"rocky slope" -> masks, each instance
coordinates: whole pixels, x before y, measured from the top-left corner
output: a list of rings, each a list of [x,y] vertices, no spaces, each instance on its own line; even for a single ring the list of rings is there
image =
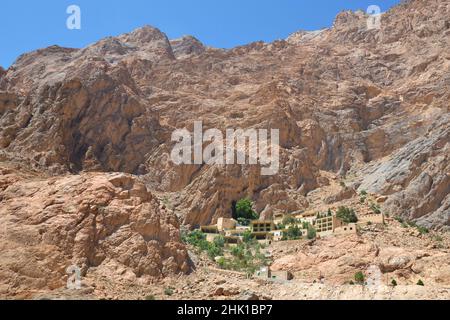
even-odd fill
[[[330,175],[338,182],[345,181],[352,196],[363,190],[386,197],[382,210],[440,231],[450,231],[450,89],[450,3],[446,0],[412,0],[395,7],[382,16],[380,30],[367,30],[367,16],[362,12],[341,12],[331,28],[313,32],[298,32],[286,39],[270,43],[258,42],[228,50],[209,48],[190,35],[171,41],[160,30],[147,26],[124,35],[107,38],[82,49],[71,49],[54,46],[22,55],[8,70],[0,69],[0,162],[21,168],[1,171],[0,219],[9,225],[1,253],[2,292],[22,294],[28,288],[40,289],[51,283],[60,284],[64,265],[69,261],[82,264],[84,272],[112,264],[131,277],[159,276],[189,271],[189,262],[179,238],[179,223],[188,226],[210,223],[223,216],[230,216],[233,203],[244,197],[251,197],[264,218],[276,212],[288,212],[331,205],[349,195],[314,193],[330,184]],[[174,165],[169,156],[174,144],[170,136],[175,129],[193,128],[194,121],[203,121],[204,128],[280,129],[280,172],[273,176],[262,176],[259,166]],[[43,260],[53,272],[43,275],[36,266]],[[121,172],[124,182],[117,185],[111,172]],[[17,261],[29,261],[29,270],[21,271]],[[160,209],[158,196],[169,210]],[[127,252],[137,252],[135,258],[125,257]],[[54,252],[53,259],[44,258]]]
[[[190,262],[184,245],[180,243],[179,224],[174,214],[166,210],[146,188],[144,184],[131,176],[123,174],[85,174],[50,178],[10,166],[2,165],[0,181],[0,222],[2,227],[0,234],[0,297],[31,297],[36,293],[49,291],[66,286],[66,267],[71,266],[79,267],[82,277],[96,270],[101,270],[102,274],[111,281],[133,280],[145,283],[164,276],[180,273],[187,273],[190,269]]]

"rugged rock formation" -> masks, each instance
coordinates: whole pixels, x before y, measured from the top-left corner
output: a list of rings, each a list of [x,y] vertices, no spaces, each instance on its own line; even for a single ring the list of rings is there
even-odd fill
[[[205,46],[197,39],[191,36],[184,36],[184,37],[170,41],[171,46],[174,54],[176,58],[180,59],[188,57],[194,55],[198,55],[202,53],[206,50]]]
[[[364,188],[389,196],[385,210],[406,216],[428,226],[449,228],[448,200],[449,188],[447,158],[450,68],[449,43],[449,3],[443,0],[426,2],[415,0],[398,6],[383,15],[380,30],[367,29],[367,16],[362,12],[343,12],[337,17],[333,27],[316,32],[297,32],[287,39],[268,44],[259,42],[229,50],[207,48],[191,36],[171,41],[159,30],[147,26],[125,35],[105,39],[81,50],[53,47],[22,55],[0,80],[0,142],[5,158],[30,162],[33,167],[53,173],[89,171],[119,171],[144,175],[148,186],[163,192],[175,192],[173,202],[178,213],[191,225],[206,223],[231,213],[232,202],[249,195],[267,215],[277,209],[298,210],[307,208],[306,196],[321,184],[318,180],[320,170],[336,172],[343,177],[355,174]],[[175,166],[168,157],[173,146],[169,134],[175,129],[190,128],[199,120],[203,121],[205,130],[209,128],[271,128],[280,129],[281,149],[280,173],[272,177],[260,176],[258,168],[225,166]],[[427,152],[427,159],[404,172],[401,183],[383,179],[371,186],[371,177],[404,170],[403,158],[411,152],[416,153],[421,160]],[[427,165],[426,176],[418,175]]]
[[[450,221],[450,129],[449,125],[450,121],[449,113],[433,124],[429,131],[423,136],[409,143],[396,152],[392,154],[389,160],[378,163],[365,174],[360,189],[364,189],[374,193],[391,195],[385,204],[385,208],[395,215],[404,216],[411,220],[416,220],[424,226],[449,229]]]
[[[122,279],[146,281],[168,275],[188,272],[190,267],[186,249],[180,241],[179,224],[174,214],[166,210],[146,188],[143,184],[133,177],[125,174],[86,174],[53,178],[47,178],[31,173],[18,172],[14,169],[2,167],[0,182],[0,220],[2,228],[0,235],[0,296],[8,296],[27,297],[37,292],[55,289],[66,286],[66,267],[73,265],[80,268],[82,277],[100,268],[103,275],[111,279]]]
[[[309,209],[319,210],[356,197],[356,190],[378,195],[385,213],[400,216],[436,230],[450,230],[450,90],[450,3],[446,0],[410,0],[382,15],[380,30],[367,28],[368,16],[361,12],[344,12],[338,15],[332,28],[311,32],[299,31],[288,38],[270,43],[258,42],[228,50],[209,48],[190,36],[170,41],[159,29],[147,26],[124,35],[104,39],[83,49],[71,49],[54,46],[22,55],[8,70],[0,69],[0,221],[4,228],[0,241],[0,295],[30,295],[32,291],[58,288],[64,285],[65,269],[69,263],[79,265],[86,275],[103,274],[118,281],[159,277],[189,270],[189,259],[179,237],[179,222],[190,227],[213,222],[219,217],[232,215],[232,204],[244,197],[251,197],[263,218],[269,218],[275,213]],[[176,129],[193,129],[194,121],[202,121],[205,129],[280,129],[280,168],[278,174],[263,177],[260,165],[176,165],[169,159],[172,148],[171,133]],[[322,243],[326,251],[305,258],[315,246],[279,260],[279,265],[305,270],[317,263],[326,269],[336,263],[343,268],[329,276],[337,281],[347,278],[359,267],[374,261],[386,273],[398,272],[413,277],[409,270],[425,275],[433,273],[429,281],[448,283],[437,270],[449,256],[435,251],[429,258],[418,247],[401,253],[392,244],[378,249],[369,242],[351,239],[341,244]],[[349,187],[340,191],[335,186],[345,181]],[[162,199],[169,210],[161,207],[155,195]],[[405,257],[393,263],[393,255]],[[359,258],[348,257],[354,251]]]

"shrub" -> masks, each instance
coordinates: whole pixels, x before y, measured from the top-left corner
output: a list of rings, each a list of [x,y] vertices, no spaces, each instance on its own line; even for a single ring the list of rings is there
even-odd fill
[[[245,243],[249,243],[255,240],[255,237],[253,237],[252,232],[248,230],[243,233],[243,242]]]
[[[164,290],[164,294],[168,296],[172,296],[174,293],[174,292],[172,288],[165,288]]]
[[[362,190],[360,193],[360,196],[365,197],[368,195],[367,191],[366,190]]]
[[[346,188],[346,185],[344,181],[342,181],[341,180],[340,185],[342,188]]]
[[[424,235],[422,234],[427,234],[429,233],[429,229],[425,227],[421,226],[417,226],[417,230],[421,233],[420,234]]]
[[[360,271],[356,273],[354,277],[356,282],[356,283],[360,284],[364,284],[365,280],[365,276],[364,276],[363,272]]]
[[[156,299],[154,295],[150,295],[148,296],[147,297],[146,295],[145,300],[149,301],[153,301],[156,300]]]
[[[421,280],[420,279],[417,283],[418,286],[424,286],[424,282]]]
[[[404,223],[404,219],[400,217],[395,217],[395,220],[399,222],[400,223]]]
[[[244,248],[243,244],[239,244],[231,249],[231,254],[234,256],[239,258],[243,258],[245,253],[245,246]]]
[[[208,256],[212,259],[214,259],[219,256],[223,255],[223,251],[222,248],[218,247],[216,244],[212,243],[206,248],[206,249]]]
[[[358,219],[354,210],[346,207],[339,207],[339,209],[337,211],[336,216],[341,220],[346,223],[354,223],[358,222]]]
[[[381,214],[381,210],[379,206],[373,203],[371,203],[370,206],[371,210],[376,214]]]
[[[307,231],[307,238],[310,240],[315,239],[317,235],[316,229],[310,225],[309,224]]]
[[[214,239],[214,243],[217,247],[222,248],[224,248],[225,244],[225,237],[222,235],[219,236]]]
[[[396,280],[394,278],[391,282],[391,285],[395,287],[398,285]]]
[[[185,242],[194,246],[199,246],[199,243],[203,241],[206,241],[206,235],[202,232],[199,230],[194,230],[186,236],[185,236],[183,240]]]
[[[217,263],[220,268],[222,269],[226,269],[227,267],[227,262],[226,258],[222,257],[219,259],[218,259]]]

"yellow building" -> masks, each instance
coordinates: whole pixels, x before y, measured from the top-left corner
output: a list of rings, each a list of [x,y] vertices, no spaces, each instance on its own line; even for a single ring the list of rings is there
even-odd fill
[[[353,223],[350,224],[346,225],[345,225],[335,228],[334,233],[337,235],[356,234],[357,232],[357,224]]]
[[[231,230],[236,229],[237,223],[237,221],[233,219],[225,218],[219,218],[217,222],[217,227],[220,232],[228,230]]]
[[[333,216],[324,216],[322,217],[316,218],[313,224],[314,227],[319,234],[324,233],[332,233],[337,219]]]
[[[275,225],[273,221],[271,220],[260,221],[260,220],[251,221],[250,228],[252,232],[252,236],[258,240],[271,240],[272,238],[272,231],[275,230]]]

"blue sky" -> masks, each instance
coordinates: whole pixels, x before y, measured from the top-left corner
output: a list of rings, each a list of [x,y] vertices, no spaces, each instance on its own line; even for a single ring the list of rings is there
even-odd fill
[[[0,51],[0,66],[9,67],[20,54],[55,44],[66,47],[83,47],[107,36],[122,34],[146,24],[158,27],[172,39],[189,33],[209,46],[228,48],[260,40],[267,41],[283,38],[298,30],[315,30],[331,26],[336,14],[345,9],[365,9],[372,4],[376,4],[384,11],[401,1],[397,0],[211,0],[67,0],[0,0],[0,40],[2,44]],[[67,30],[66,21],[69,16],[66,12],[67,7],[74,4],[81,8],[81,30]]]

